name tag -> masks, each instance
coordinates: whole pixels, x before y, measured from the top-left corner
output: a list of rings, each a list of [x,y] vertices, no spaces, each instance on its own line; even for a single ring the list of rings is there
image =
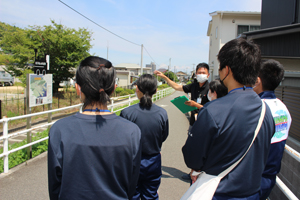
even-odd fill
[[[197,98],[197,103],[201,104],[202,98]]]

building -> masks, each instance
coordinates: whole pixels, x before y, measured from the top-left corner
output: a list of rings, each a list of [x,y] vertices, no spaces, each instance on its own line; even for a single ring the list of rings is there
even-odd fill
[[[275,0],[262,0],[261,25],[261,30],[243,33],[247,39],[252,39],[260,45],[263,60],[264,59],[273,59],[279,61],[284,66],[285,70],[284,80],[282,81],[281,86],[276,89],[276,96],[284,102],[288,108],[292,117],[292,123],[286,144],[300,153],[300,69],[300,0],[289,1]],[[282,161],[281,170],[278,176],[289,189],[300,199],[300,163],[298,162],[285,152]],[[274,200],[288,199],[279,188],[275,186],[270,196],[270,199]]]
[[[167,72],[168,70],[164,68],[160,68],[156,70],[159,71],[163,73]]]
[[[153,73],[156,69],[156,64],[153,62],[149,63],[151,64],[146,64],[146,68],[151,68],[151,74],[153,74]]]
[[[181,71],[180,71],[176,73],[176,75],[181,83],[183,81],[190,79],[189,78],[188,74],[185,73]]]
[[[210,76],[212,80],[216,79],[219,75],[218,71],[219,63],[217,59],[217,54],[224,44],[233,39],[237,37],[244,32],[259,30],[260,28],[261,12],[244,12],[222,11],[216,11],[209,14],[212,18],[209,22],[208,30],[207,31],[207,35],[210,38],[209,43],[209,60],[210,72]]]
[[[114,67],[116,70],[118,81],[118,86],[123,87],[131,85],[133,81],[137,79],[141,74],[141,68],[140,66],[136,64],[126,63],[122,63],[115,66]],[[143,69],[143,74],[150,74],[152,69],[148,67],[144,68]]]

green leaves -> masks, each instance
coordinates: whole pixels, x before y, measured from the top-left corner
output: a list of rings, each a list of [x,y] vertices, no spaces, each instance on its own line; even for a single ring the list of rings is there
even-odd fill
[[[40,27],[42,26],[30,26],[26,29],[23,29],[0,22],[0,63],[5,63],[7,71],[13,75],[19,77],[24,69],[33,68],[27,64],[33,64],[35,55],[34,49],[38,49],[37,57],[44,58],[45,54],[50,54],[50,71],[53,75],[53,91],[55,94],[58,90],[60,81],[64,80],[68,80],[68,78],[73,78],[75,69],[84,58],[90,55],[89,52],[92,46],[90,43],[92,39],[92,32],[84,28],[79,28],[78,30],[65,27],[61,24],[57,24],[54,20],[51,20],[51,25]]]

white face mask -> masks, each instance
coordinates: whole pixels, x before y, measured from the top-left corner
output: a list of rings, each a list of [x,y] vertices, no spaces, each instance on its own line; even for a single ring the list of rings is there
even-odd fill
[[[203,83],[208,80],[208,78],[206,74],[197,74],[197,80],[198,82]]]
[[[208,95],[207,96],[208,100],[211,101],[212,101],[211,97]]]
[[[208,100],[211,101],[216,100],[214,99],[217,99],[212,96],[213,95],[209,89],[209,91],[207,95]]]

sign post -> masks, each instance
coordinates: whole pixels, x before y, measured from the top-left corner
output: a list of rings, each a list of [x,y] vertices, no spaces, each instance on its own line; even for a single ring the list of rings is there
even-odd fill
[[[48,110],[52,110],[52,80],[53,82],[52,74],[47,74],[47,70],[48,72],[50,68],[50,56],[46,55],[44,59],[40,60],[35,59],[34,65],[35,63],[34,72],[36,74],[27,74],[26,100],[27,115],[31,113],[31,107],[47,104],[48,104]],[[27,149],[27,154],[29,159],[32,158],[32,148],[30,145]],[[32,139],[31,132],[31,131],[27,132],[27,143],[31,143]],[[31,129],[31,117],[27,117],[27,129]],[[48,113],[48,122],[49,124],[52,120],[52,113]],[[35,50],[35,54],[37,52],[36,48]]]

